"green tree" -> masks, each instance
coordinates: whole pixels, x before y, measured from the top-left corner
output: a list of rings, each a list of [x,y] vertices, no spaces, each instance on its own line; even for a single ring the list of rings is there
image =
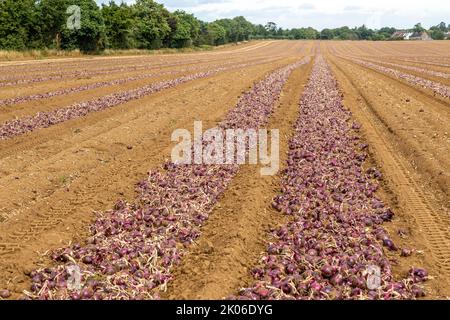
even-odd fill
[[[370,29],[369,29],[364,25],[362,25],[362,26],[356,29],[355,31],[359,39],[364,40],[370,40],[372,37],[374,33],[374,31]]]
[[[62,33],[65,27],[68,16],[67,17],[66,11],[70,4],[68,0],[40,0],[37,5],[37,14],[39,18],[40,24],[41,34],[44,46],[48,48],[55,48],[59,49],[61,47],[61,43]]]
[[[360,37],[358,33],[358,29],[357,28],[351,29],[349,27],[345,26],[345,27],[338,28],[331,30],[332,35],[333,33],[333,38],[335,38],[341,40],[356,40],[360,39]]]
[[[268,22],[265,27],[265,28],[267,32],[269,37],[275,37],[277,33],[278,28],[276,23],[274,22]]]
[[[422,32],[426,30],[423,28],[421,23],[418,23],[414,26],[413,31],[415,32],[419,32],[417,33]]]
[[[432,39],[437,40],[444,40],[445,38],[445,33],[439,29],[436,29],[431,31],[431,35]]]
[[[285,35],[285,30],[282,28],[278,28],[277,32],[276,33],[276,38],[282,39]]]
[[[305,39],[305,36],[303,31],[304,30],[295,28],[290,30],[290,38],[293,39],[299,40],[300,39]]]
[[[311,39],[309,40],[317,39],[319,36],[319,32],[315,29],[311,27],[309,27],[305,29],[304,30],[305,39]]]
[[[173,32],[171,36],[171,46],[176,47],[187,47],[193,45],[197,40],[199,36],[201,26],[199,20],[193,15],[187,13],[183,11],[176,11],[172,14],[175,21],[175,25],[170,27]]]
[[[40,30],[38,29],[36,13],[34,0],[2,0],[0,3],[0,48],[5,49],[22,50],[31,47],[31,42],[39,39]],[[38,35],[37,38],[32,35]]]
[[[157,3],[152,0],[137,0],[135,5],[133,7],[135,18],[134,35],[138,43],[138,48],[151,49],[158,49],[162,47],[165,39],[169,37],[171,30],[168,21],[170,17],[170,13],[165,9],[163,5]]]
[[[106,46],[110,48],[119,49],[128,49],[135,46],[132,35],[132,29],[134,20],[132,8],[125,3],[118,5],[113,1],[110,1],[110,3],[102,6],[102,14],[105,25],[106,35]]]
[[[103,17],[100,9],[94,0],[71,0],[69,5],[76,5],[80,7],[81,13],[81,23],[80,28],[69,29],[65,22],[62,32],[62,36],[61,47],[64,49],[74,49],[78,48],[83,52],[97,52],[103,50],[105,47],[105,27]],[[69,19],[69,14],[66,14],[66,19]]]
[[[236,42],[238,41],[234,38],[236,37],[236,33],[235,31],[236,27],[234,21],[231,19],[219,19],[221,20],[216,20],[215,23],[219,25],[224,29],[226,33],[226,37],[225,42]]]
[[[375,41],[382,41],[386,40],[386,36],[382,33],[377,33],[379,32],[372,34],[372,40]]]
[[[219,24],[215,22],[214,22],[207,25],[207,43],[211,45],[217,45],[224,44],[226,41],[226,31],[224,27],[223,27]]]
[[[445,22],[441,22],[441,23],[435,26],[432,26],[430,29],[430,34],[433,40],[443,40],[447,37],[446,36],[445,34],[448,30],[447,26]]]
[[[252,37],[257,39],[266,38],[268,37],[268,32],[264,25],[259,24],[253,27],[253,32]]]
[[[385,39],[389,39],[397,30],[396,28],[384,27],[378,30],[378,35]]]
[[[289,35],[290,33],[290,38],[297,39],[317,39],[319,34],[320,33],[316,30],[310,27],[306,28],[304,28],[294,29],[290,30]]]
[[[333,30],[329,29],[323,29],[320,34],[320,38],[324,40],[330,40],[334,38],[334,34]]]
[[[445,22],[442,22],[436,27],[440,28],[438,29],[444,33],[448,31],[449,31],[449,29],[446,24]]]
[[[240,16],[233,19],[234,33],[233,35],[234,39],[233,41],[244,41],[249,39],[251,34],[252,34],[254,29],[253,24],[246,20],[243,16]]]

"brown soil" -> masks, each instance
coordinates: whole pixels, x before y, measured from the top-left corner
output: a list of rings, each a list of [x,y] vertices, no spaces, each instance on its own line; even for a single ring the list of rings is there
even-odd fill
[[[423,45],[423,43],[418,45],[410,42],[405,45],[398,43],[386,43],[380,42],[375,45],[373,44],[348,42],[342,41],[344,42],[332,42],[331,45],[327,46],[327,49],[332,49],[336,54],[348,57],[355,57],[375,59],[381,62],[397,63],[441,72],[450,73],[450,67],[440,66],[437,64],[449,64],[447,55],[450,49],[450,43],[446,42],[438,42],[436,43]],[[439,48],[436,52],[445,51],[444,54],[431,56],[427,54],[429,47],[433,48],[433,46]],[[423,74],[419,76],[424,76]]]
[[[426,61],[420,62],[412,62],[413,60],[397,58],[395,57],[391,57],[393,58],[385,58],[384,59],[379,61],[384,61],[392,63],[397,63],[401,65],[411,66],[428,70],[446,73],[450,73],[450,67],[446,67],[434,65],[432,61],[428,60],[428,64]]]
[[[345,51],[347,54],[352,55],[350,54],[384,57],[402,57],[410,59],[440,61],[442,62],[449,61],[449,49],[450,45],[448,41],[419,42],[409,41],[381,42],[367,42],[363,41],[359,42],[351,41],[334,41],[329,43],[339,50]]]
[[[402,72],[414,75],[415,76],[433,81],[439,83],[441,83],[447,86],[450,86],[450,79],[445,78],[432,75],[425,73],[407,69],[402,68],[402,66],[406,65],[408,65],[402,62],[393,62],[386,60],[388,59],[379,60],[381,59],[376,59],[370,58],[372,59],[367,59],[365,60],[376,64],[379,65]],[[416,64],[412,66],[423,69],[428,69],[422,65],[418,64]],[[385,64],[384,62],[394,63],[398,65],[397,66],[393,66],[389,64]],[[449,71],[447,73],[450,75]]]

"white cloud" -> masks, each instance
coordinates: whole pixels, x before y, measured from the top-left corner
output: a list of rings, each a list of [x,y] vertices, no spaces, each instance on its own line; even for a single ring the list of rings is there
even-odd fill
[[[199,18],[208,21],[226,17],[233,17],[239,15],[243,15],[253,22],[265,24],[268,20],[277,22],[281,26],[286,28],[311,26],[319,29],[347,25],[351,27],[366,24],[370,27],[393,26],[398,28],[411,27],[418,22],[422,22],[424,26],[431,26],[443,21],[450,24],[450,6],[446,5],[444,1],[434,0],[421,1],[415,0],[380,0],[371,3],[358,0],[304,0],[188,0],[157,0],[171,10],[182,9],[195,14]]]

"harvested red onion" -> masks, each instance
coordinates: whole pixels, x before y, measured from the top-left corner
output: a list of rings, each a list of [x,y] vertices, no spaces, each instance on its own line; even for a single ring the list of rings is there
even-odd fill
[[[443,84],[406,73],[400,71],[375,64],[370,62],[355,58],[351,59],[340,57],[342,58],[350,60],[355,63],[393,76],[399,79],[405,80],[415,86],[419,86],[432,91],[446,98],[450,98],[450,87]]]
[[[144,86],[136,89],[115,93],[85,102],[79,102],[67,107],[60,108],[49,112],[40,112],[33,116],[9,121],[0,126],[0,140],[9,139],[39,129],[45,128],[73,119],[79,118],[85,116],[90,113],[99,111],[113,107],[130,101],[139,99],[157,92],[174,87],[187,82],[211,76],[224,71],[242,68],[263,63],[261,61],[254,63],[248,63],[236,65],[229,67],[219,67],[214,69],[193,74]]]
[[[0,290],[0,298],[5,299],[9,298],[11,295],[10,291],[8,290]]]
[[[184,62],[179,62],[177,63],[173,63],[169,65],[165,64],[151,65],[153,64],[145,64],[126,66],[113,67],[96,69],[97,70],[88,69],[72,71],[60,71],[41,76],[37,76],[35,72],[39,72],[39,69],[35,70],[32,75],[28,78],[18,78],[15,76],[3,77],[4,80],[11,80],[8,82],[0,82],[0,87],[12,86],[25,84],[36,83],[47,81],[87,78],[95,76],[106,75],[118,73],[153,70],[157,67],[172,67],[186,63]]]
[[[386,61],[381,61],[373,59],[367,59],[366,57],[365,61],[373,62],[373,63],[385,65],[400,68],[402,69],[414,71],[419,73],[428,74],[432,76],[439,77],[447,79],[450,79],[450,75],[449,73],[434,71],[435,70],[425,69],[421,68],[407,65],[395,63],[391,63]]]
[[[393,278],[390,261],[383,250],[383,243],[390,250],[397,249],[381,225],[392,218],[393,214],[376,195],[380,175],[376,169],[363,170],[363,164],[367,157],[358,134],[361,126],[351,121],[351,113],[343,107],[343,97],[329,67],[320,55],[316,60],[311,76],[300,103],[300,115],[294,126],[294,136],[289,142],[287,166],[282,175],[281,187],[282,193],[275,197],[273,207],[292,217],[291,221],[275,230],[272,235],[274,239],[267,247],[267,253],[262,256],[259,264],[252,273],[255,278],[255,284],[242,290],[235,299],[411,299],[423,296],[424,292],[417,284],[427,279],[426,271],[413,268],[404,280],[396,282]]]
[[[207,219],[219,197],[224,192],[239,169],[239,165],[178,165],[167,163],[164,172],[156,171],[150,172],[148,178],[138,184],[139,196],[135,204],[118,202],[112,210],[100,213],[91,228],[92,234],[85,245],[74,244],[69,247],[57,250],[49,254],[56,264],[54,268],[41,269],[31,273],[33,283],[27,296],[34,299],[158,299],[160,291],[164,291],[171,278],[171,268],[179,262],[185,250],[199,235],[201,226]],[[248,92],[241,97],[237,105],[218,126],[224,129],[238,127],[243,129],[258,128],[266,124],[281,93],[283,87],[293,70],[303,64],[308,63],[308,58],[275,71],[259,82]],[[82,289],[70,291],[68,267],[75,265],[80,267]]]
[[[0,106],[5,105],[13,105],[33,101],[61,96],[73,93],[96,89],[105,87],[125,84],[129,82],[141,80],[150,78],[158,76],[168,75],[172,75],[181,73],[189,71],[195,71],[205,68],[201,66],[191,66],[183,69],[179,69],[172,71],[168,71],[153,73],[145,73],[145,74],[107,81],[103,81],[69,88],[43,93],[39,93],[25,96],[21,96],[12,98],[8,98],[0,100]],[[233,62],[225,63],[220,65],[221,67],[225,67],[233,64]],[[156,67],[154,66],[147,68],[149,69],[153,69]],[[266,62],[269,60],[263,60],[262,62]]]

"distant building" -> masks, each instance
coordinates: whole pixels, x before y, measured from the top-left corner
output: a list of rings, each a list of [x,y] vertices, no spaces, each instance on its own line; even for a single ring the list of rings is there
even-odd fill
[[[402,30],[400,31],[396,31],[391,37],[391,39],[396,40],[420,40],[424,41],[428,40],[432,40],[431,36],[426,32],[425,31],[421,32],[414,32],[406,30]]]
[[[409,40],[410,38],[413,34],[413,32],[402,30],[400,31],[396,31],[391,37],[392,39],[399,40]]]
[[[446,32],[444,36],[445,36],[445,39],[450,40],[450,32]]]
[[[431,36],[428,33],[424,31],[422,32],[418,32],[412,33],[414,34],[410,36],[409,40],[413,40],[426,41],[432,40]]]

